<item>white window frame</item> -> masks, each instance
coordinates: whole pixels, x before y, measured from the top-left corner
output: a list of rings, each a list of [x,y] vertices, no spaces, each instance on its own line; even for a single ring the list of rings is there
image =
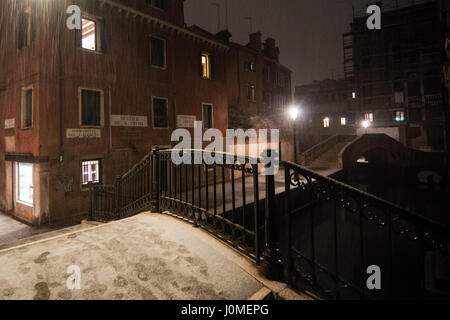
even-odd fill
[[[104,115],[104,108],[105,110],[104,101],[104,91],[100,89],[85,87],[79,87],[78,90],[79,110],[79,124],[80,128],[104,128],[105,124]],[[83,90],[88,91],[100,92],[100,126],[84,125],[82,123],[82,92]]]
[[[15,193],[16,191],[15,198],[16,202],[22,205],[33,208],[34,206],[34,194],[35,196],[34,187],[34,165],[31,163],[16,162],[15,165]],[[20,199],[20,190],[19,192],[20,186],[20,181],[19,183],[20,177],[19,168],[20,164],[24,164],[31,165],[32,171],[31,180],[31,184],[33,191],[33,200],[32,198],[33,203],[29,203]]]
[[[81,169],[80,174],[81,172],[81,177],[80,182],[83,189],[89,188],[89,186],[94,185],[101,185],[102,183],[103,178],[102,175],[102,159],[97,157],[98,158],[93,157],[95,158],[90,158],[82,159],[80,164],[81,168],[79,169]],[[97,171],[98,178],[98,182],[96,183],[90,183],[84,184],[83,181],[83,164],[87,162],[93,162],[96,161],[98,162],[98,173]],[[90,167],[89,170],[88,172],[90,172]]]
[[[204,110],[204,106],[211,106],[211,122],[212,120],[211,129],[216,128],[215,127],[214,114],[214,104],[212,103],[203,102],[202,105],[201,114],[202,112],[202,125],[203,129],[209,129],[211,128],[205,128]]]
[[[162,70],[166,70],[167,68],[167,43],[166,39],[164,39],[160,37],[152,35],[150,35],[150,39],[149,43],[150,49],[150,63],[153,68],[161,69]],[[163,67],[159,66],[153,64],[152,59],[152,44],[151,42],[152,38],[157,39],[163,41],[164,45],[164,49],[163,58],[164,60],[163,65],[164,63]]]
[[[202,78],[205,79],[211,79],[211,62],[210,58],[211,54],[204,52],[203,53],[202,51],[201,56],[202,61],[204,56],[206,56],[207,60],[207,74],[205,77],[203,74],[203,68],[202,71]],[[202,62],[201,60],[202,65],[203,67],[203,61]]]
[[[35,103],[35,94],[34,85],[28,85],[30,86],[23,87],[21,91],[21,119],[20,128],[26,130],[33,129],[34,125],[34,121]],[[25,124],[26,110],[26,101],[25,96],[26,98],[26,92],[30,90],[32,90],[32,103],[31,122],[31,126],[26,127]]]
[[[153,130],[168,130],[170,126],[169,121],[169,99],[165,97],[152,96],[151,99],[152,125]],[[154,100],[156,99],[165,100],[167,108],[166,107],[167,113],[167,127],[155,127],[155,123],[154,106]]]
[[[84,18],[86,20],[93,21],[95,24],[95,50],[88,49],[83,47],[83,28],[80,30],[79,49],[86,52],[93,53],[101,54],[103,52],[102,43],[102,32],[104,32],[105,31],[101,29],[101,22],[100,24],[101,17],[94,16],[89,14],[83,11],[82,16],[82,22]]]

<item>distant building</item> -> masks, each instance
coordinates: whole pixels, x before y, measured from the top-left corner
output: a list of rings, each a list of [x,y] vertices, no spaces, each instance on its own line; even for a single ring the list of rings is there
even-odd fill
[[[445,50],[446,54],[445,56],[444,73],[444,77],[446,88],[444,92],[445,99],[443,100],[447,102],[446,107],[446,111],[447,115],[450,114],[450,67],[450,0],[441,0],[440,3],[441,20],[443,29],[443,33],[445,34]],[[447,141],[450,141],[450,116],[447,116]],[[450,162],[450,143],[447,143],[448,162]]]
[[[366,25],[367,16],[363,9],[368,5],[355,8],[355,16],[351,28],[351,32],[344,35],[345,76],[353,88],[355,98],[348,108],[357,125],[367,120],[370,124],[369,132],[385,132],[395,137],[409,147],[424,150],[444,150],[448,144],[446,137],[448,106],[444,96],[442,81],[444,39],[439,17],[437,1],[394,1],[377,1],[383,10],[381,30],[369,30]]]
[[[227,82],[229,102],[229,128],[258,127],[258,123],[252,122],[250,118],[260,116],[270,118],[278,118],[286,120],[285,109],[292,104],[291,72],[288,68],[280,64],[279,59],[280,52],[274,39],[268,38],[263,44],[261,33],[258,32],[250,35],[250,42],[246,46],[235,43],[229,43],[231,49],[227,56]],[[281,124],[278,124],[276,128],[280,128]],[[219,32],[219,36],[224,34]]]
[[[330,79],[326,79],[321,81],[315,81],[311,84],[295,87],[295,103],[300,107],[302,116],[299,122],[301,126],[299,133],[299,145],[302,152],[334,135],[345,134],[355,134],[358,125],[355,121],[355,114],[349,111],[353,98],[353,93],[348,81],[344,79],[334,80]]]

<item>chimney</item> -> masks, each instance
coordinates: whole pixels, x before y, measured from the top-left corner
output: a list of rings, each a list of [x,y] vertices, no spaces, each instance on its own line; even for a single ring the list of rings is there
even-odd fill
[[[276,40],[272,38],[267,38],[265,42],[264,48],[264,52],[267,57],[278,62],[279,60],[280,49],[276,46]]]
[[[219,40],[226,44],[229,44],[230,40],[230,39],[232,36],[232,34],[226,29],[227,30],[223,30],[217,33],[216,36]]]
[[[257,33],[250,34],[250,42],[248,46],[250,48],[258,52],[261,52],[262,48],[262,37],[261,32],[255,32]]]

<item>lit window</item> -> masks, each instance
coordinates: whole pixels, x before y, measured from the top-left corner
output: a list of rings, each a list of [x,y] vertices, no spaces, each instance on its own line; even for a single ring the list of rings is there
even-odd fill
[[[100,182],[100,161],[98,160],[91,160],[87,161],[83,161],[82,164],[82,185],[84,186],[92,184],[99,184]]]
[[[248,86],[248,99],[249,101],[253,101],[257,100],[255,98],[255,86]]]
[[[17,171],[17,200],[21,203],[29,206],[33,206],[33,165],[28,163],[17,163],[16,169]]]
[[[95,20],[91,20],[83,17],[82,22],[82,27],[81,46],[82,48],[87,50],[96,51],[97,49],[97,23]]]
[[[396,115],[395,119],[397,122],[401,122],[405,121],[405,112],[396,112]]]
[[[162,129],[166,129],[169,127],[168,118],[168,100],[165,98],[153,98],[153,127],[155,128]]]
[[[327,117],[323,119],[324,128],[329,128],[330,126],[330,119],[331,118]]]
[[[31,88],[27,89],[23,89],[22,92],[22,125],[21,127],[25,129],[27,128],[31,128],[33,124],[32,118],[33,116],[33,90],[34,89]]]
[[[357,93],[356,92],[352,92],[352,98],[355,99],[357,98]]]
[[[202,54],[201,58],[202,72],[202,77],[205,78],[209,79],[211,76],[211,69],[210,56],[207,54]]]
[[[210,104],[204,104],[202,105],[203,111],[203,125],[204,129],[209,129],[213,128],[213,106]]]
[[[365,116],[365,121],[372,122],[374,121],[374,118],[373,113],[366,113]]]
[[[253,62],[249,62],[247,66],[248,70],[251,71],[256,71],[256,64]]]
[[[346,126],[347,124],[347,118],[343,117],[341,119],[341,126]]]

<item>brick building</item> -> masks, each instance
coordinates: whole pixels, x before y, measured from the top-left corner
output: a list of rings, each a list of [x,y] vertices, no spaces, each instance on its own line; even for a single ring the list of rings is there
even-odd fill
[[[228,104],[226,74],[226,53],[230,48],[218,39],[207,37],[186,27],[184,23],[183,0],[114,1],[110,0],[1,0],[0,8],[0,209],[28,223],[38,225],[46,223],[55,224],[79,221],[87,215],[89,199],[89,185],[97,183],[112,184],[116,176],[123,173],[150,151],[152,146],[169,146],[171,131],[180,126],[191,127],[194,120],[204,120],[205,128],[214,127],[224,131],[228,128]],[[70,30],[66,27],[67,9],[71,5],[79,5],[82,10],[82,30]]]
[[[405,1],[386,0],[378,2],[382,9],[382,30],[369,30],[366,25],[367,17],[365,3],[355,7],[355,14],[350,33],[344,35],[345,74],[347,80],[353,83],[354,99],[349,108],[357,124],[366,121],[371,122],[369,132],[384,132],[396,137],[407,146],[418,149],[443,151],[446,147],[446,128],[448,116],[448,107],[443,94],[442,79],[444,40],[441,28],[437,1],[424,0],[420,1]]]
[[[279,59],[280,51],[274,39],[268,38],[263,43],[261,32],[250,34],[249,44],[244,45],[229,42],[230,48],[227,61],[227,81],[229,101],[229,124],[231,128],[270,128],[271,123],[274,128],[283,128],[282,121],[287,119],[284,110],[292,104],[291,71],[286,67],[280,64]],[[217,36],[227,38],[226,32],[221,32]]]

